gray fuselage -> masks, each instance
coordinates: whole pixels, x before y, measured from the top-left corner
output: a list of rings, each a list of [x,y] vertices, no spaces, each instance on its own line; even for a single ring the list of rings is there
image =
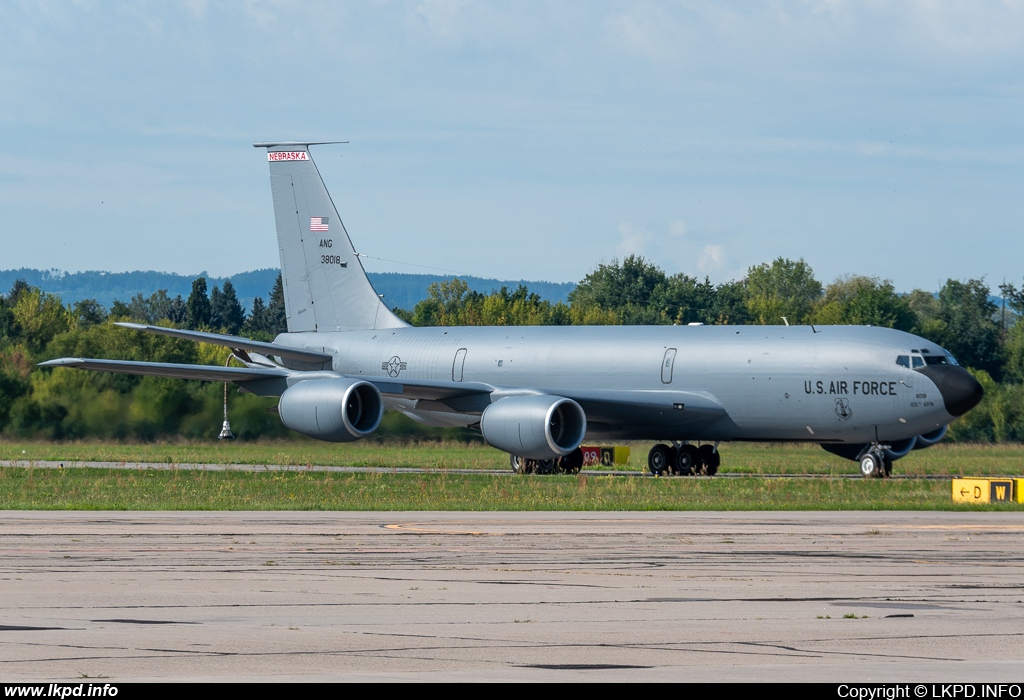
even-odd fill
[[[334,372],[378,382],[420,381],[485,385],[514,393],[516,389],[577,399],[587,411],[588,437],[667,440],[745,440],[861,443],[902,440],[938,429],[953,420],[935,383],[921,372],[897,364],[897,357],[923,351],[948,357],[942,348],[917,336],[886,328],[840,326],[671,326],[501,327],[403,328],[381,330],[282,334],[275,343],[331,353]],[[385,405],[434,425],[471,425],[480,419],[478,411],[424,409],[414,401],[390,398]],[[696,420],[687,409],[703,406],[725,409],[710,420]],[[605,399],[601,409],[588,409],[587,399]],[[622,411],[607,409],[620,400]]]

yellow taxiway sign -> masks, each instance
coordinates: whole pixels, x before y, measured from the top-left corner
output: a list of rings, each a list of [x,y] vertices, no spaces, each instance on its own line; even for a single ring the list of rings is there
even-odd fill
[[[1016,491],[1020,503],[1020,483],[1023,479],[990,478],[952,479],[952,497],[954,502],[980,504],[1003,502],[1012,502]]]

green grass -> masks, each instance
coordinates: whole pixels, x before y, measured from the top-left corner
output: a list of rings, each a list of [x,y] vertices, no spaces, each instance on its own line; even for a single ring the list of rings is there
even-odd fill
[[[328,443],[309,440],[282,441],[261,442],[174,442],[133,444],[84,441],[80,442],[0,442],[0,463],[16,460],[59,461],[70,463],[81,461],[115,462],[144,462],[164,464],[231,464],[305,466],[418,467],[438,470],[453,469],[509,469],[508,455],[479,443],[446,442],[442,443],[387,442],[365,441],[343,444]]]
[[[504,470],[509,468],[508,455],[479,443],[443,442],[420,443],[363,441],[345,444],[322,443],[310,440],[257,442],[183,442],[133,444],[94,442],[0,442],[0,464],[14,460],[75,462],[79,461],[150,462],[165,464],[241,464],[298,466],[421,467],[433,470],[463,469]],[[915,451],[895,464],[894,473],[915,476],[1024,476],[1024,445],[1010,444],[976,445],[941,444],[931,448]],[[815,444],[722,444],[723,472],[763,475],[794,474],[839,475],[857,473],[857,464],[827,453]],[[646,454],[652,442],[631,442],[632,457],[628,465],[609,469],[621,471],[642,471],[646,469]]]
[[[1021,505],[954,506],[948,479],[848,479],[835,477],[857,473],[857,465],[830,455],[816,446],[737,444],[723,446],[723,470],[746,474],[750,478],[655,478],[648,476],[527,476],[455,473],[451,470],[508,470],[506,454],[479,444],[371,442],[337,445],[302,440],[259,443],[156,443],[152,444],[0,442],[0,464],[12,461],[65,461],[69,469],[0,467],[0,509],[240,510],[876,510],[1019,510]],[[896,473],[915,476],[1021,475],[1024,447],[1016,445],[942,445],[916,452],[896,464]],[[425,467],[430,471],[414,474],[391,472],[345,473],[302,470],[287,472],[210,471],[183,469],[144,470],[73,468],[77,461],[150,462],[165,464],[276,464],[300,467],[316,465],[383,467]],[[632,464],[618,469],[643,470],[650,443],[634,443]],[[793,480],[776,477],[783,474],[812,474],[822,478]]]
[[[980,507],[953,506],[948,480],[876,480],[822,478],[797,480],[762,477],[738,479],[577,476],[526,477],[507,475],[433,473],[241,472],[190,470],[136,470],[81,468],[50,469],[0,467],[0,505],[6,509],[139,510],[346,510],[369,511],[410,510],[628,510],[976,510]],[[1018,506],[980,506],[987,510],[1015,510]]]

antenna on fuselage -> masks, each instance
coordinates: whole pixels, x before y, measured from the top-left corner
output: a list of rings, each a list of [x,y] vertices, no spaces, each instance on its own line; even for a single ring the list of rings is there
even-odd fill
[[[790,325],[786,317],[783,316],[781,317],[787,327]]]

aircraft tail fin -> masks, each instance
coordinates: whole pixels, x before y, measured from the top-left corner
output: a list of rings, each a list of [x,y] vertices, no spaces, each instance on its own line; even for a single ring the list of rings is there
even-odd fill
[[[332,200],[309,153],[309,147],[318,142],[274,142],[253,144],[258,148],[267,148],[281,265],[288,331],[293,332],[320,332],[393,328],[407,325],[390,311],[370,283]]]

